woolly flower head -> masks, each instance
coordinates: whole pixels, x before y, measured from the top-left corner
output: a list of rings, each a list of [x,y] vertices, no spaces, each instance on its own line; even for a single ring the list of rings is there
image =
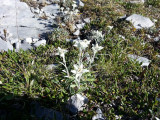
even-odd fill
[[[74,11],[77,6],[77,4],[75,3],[72,4],[73,9]]]
[[[75,42],[74,46],[80,49],[85,50],[89,45],[91,41],[86,39],[82,40],[75,41]]]
[[[60,55],[60,57],[64,58],[66,52],[68,52],[68,50],[60,48],[59,46],[57,50],[58,52],[57,51],[56,55]]]
[[[104,40],[104,34],[103,36],[102,31],[97,31],[99,30],[95,31],[95,30],[91,32],[92,36],[91,37],[92,40],[94,40],[99,43],[100,42]]]
[[[74,70],[71,70],[72,73],[76,75],[76,78],[80,77],[80,75],[81,77],[83,73],[89,72],[89,70],[83,68],[83,64],[82,63],[80,64],[74,64]]]
[[[93,43],[92,48],[93,52],[96,53],[101,50],[103,49],[103,47],[98,45],[97,42],[95,46]]]

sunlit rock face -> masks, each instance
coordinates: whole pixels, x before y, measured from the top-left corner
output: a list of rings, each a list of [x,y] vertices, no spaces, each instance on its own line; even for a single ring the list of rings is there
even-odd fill
[[[17,42],[21,43],[21,40],[25,40],[27,38],[31,38],[40,39],[40,35],[50,31],[54,30],[52,26],[54,21],[53,19],[57,14],[59,12],[59,8],[58,4],[53,4],[42,7],[44,8],[38,9],[40,8],[35,8],[35,10],[29,6],[24,2],[20,2],[20,0],[0,0],[0,9],[1,7],[0,14],[0,31],[2,31],[6,30],[7,32],[12,34],[13,35],[9,37],[8,36],[6,40],[12,44],[17,44]],[[3,36],[3,32],[1,32],[0,37]],[[35,11],[40,11],[36,13],[35,12]],[[45,14],[45,18],[44,20],[44,16]]]
[[[136,29],[149,28],[155,25],[154,24],[149,18],[136,14],[134,14],[126,18],[126,20],[131,22]]]

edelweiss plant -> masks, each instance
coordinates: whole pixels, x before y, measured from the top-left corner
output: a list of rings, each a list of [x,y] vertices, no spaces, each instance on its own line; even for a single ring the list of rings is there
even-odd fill
[[[80,64],[74,64],[74,70],[71,70],[71,72],[75,75],[74,79],[75,77],[75,82],[79,89],[80,87],[80,82],[81,78],[84,73],[89,72],[89,70],[83,68],[83,63],[78,63]]]
[[[95,40],[96,43],[99,43],[103,41],[104,39],[104,34],[103,36],[102,31],[97,31],[99,30],[96,31],[95,30],[91,31],[92,36],[91,34],[90,38],[91,40]]]
[[[63,70],[63,72],[67,73],[67,76],[65,76],[69,78],[70,76],[67,65],[66,66],[65,54],[69,51],[64,49],[63,49],[59,47],[58,47],[57,51],[59,51],[55,54],[58,55],[63,59],[63,62],[59,62],[65,67],[66,70]]]
[[[72,83],[72,86],[75,86],[73,87],[77,86],[79,90],[81,87],[81,83],[83,83],[83,75],[88,72],[90,72],[91,65],[94,61],[96,53],[101,50],[104,48],[100,46],[99,46],[97,42],[94,46],[93,44],[92,47],[93,55],[89,55],[88,53],[90,59],[87,61],[90,61],[86,64],[90,64],[88,66],[84,66],[86,61],[83,60],[83,59],[85,56],[86,48],[89,47],[91,41],[86,39],[82,40],[75,41],[74,46],[79,49],[79,53],[78,58],[79,56],[77,63],[73,65],[74,69],[72,71],[71,69],[72,76],[70,76],[68,68],[66,64],[65,55],[68,51],[64,49],[60,49],[62,48],[58,47],[57,52],[58,50],[57,55],[59,55],[63,60],[63,62],[59,62],[65,67],[65,71],[64,69],[63,72],[67,73],[67,76],[64,76],[70,79],[73,79],[74,81],[74,83]],[[74,84],[75,82],[75,85]]]
[[[71,23],[74,24],[76,19],[78,19],[80,16],[78,8],[77,10],[78,7],[75,1],[69,0],[68,0],[64,3],[63,1],[64,7],[61,7],[60,10],[62,14],[62,19],[63,19],[65,24]],[[66,5],[67,4],[69,5]]]
[[[98,43],[95,44],[97,45],[92,44],[93,55],[90,60],[90,68],[91,66],[91,65],[94,61],[96,53],[101,50],[103,49],[103,47],[98,45]]]

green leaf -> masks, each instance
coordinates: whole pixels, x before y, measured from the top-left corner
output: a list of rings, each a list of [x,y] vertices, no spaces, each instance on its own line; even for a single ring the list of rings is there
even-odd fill
[[[93,78],[89,78],[84,81],[95,81],[95,79]]]
[[[78,85],[73,84],[69,86],[73,88],[77,86]]]

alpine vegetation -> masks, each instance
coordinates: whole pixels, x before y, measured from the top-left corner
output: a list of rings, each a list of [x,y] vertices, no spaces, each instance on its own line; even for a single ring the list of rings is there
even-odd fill
[[[95,46],[93,43],[91,50],[92,49],[93,54],[89,57],[90,59],[88,60],[89,62],[84,61],[85,53],[87,52],[86,50],[90,45],[91,41],[86,39],[82,40],[75,41],[73,46],[77,48],[79,50],[78,59],[77,63],[73,65],[74,69],[72,70],[71,71],[72,75],[70,77],[70,74],[68,68],[66,64],[65,55],[68,51],[64,49],[62,49],[59,47],[57,48],[57,52],[58,51],[56,55],[58,55],[62,58],[63,62],[60,62],[65,68],[66,69],[62,71],[68,75],[63,77],[66,77],[70,79],[73,79],[73,82],[71,83],[71,87],[77,87],[79,89],[81,88],[81,84],[83,84],[84,83],[83,78],[84,80],[83,75],[84,77],[85,73],[90,72],[91,65],[93,63],[97,52],[103,49],[103,47],[98,45],[98,44],[97,42]],[[90,65],[87,65],[88,64]]]

